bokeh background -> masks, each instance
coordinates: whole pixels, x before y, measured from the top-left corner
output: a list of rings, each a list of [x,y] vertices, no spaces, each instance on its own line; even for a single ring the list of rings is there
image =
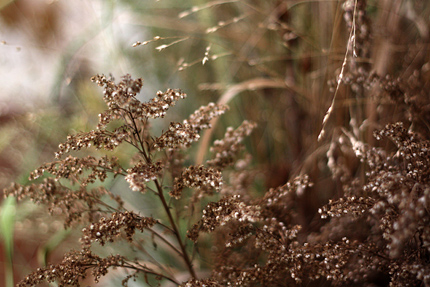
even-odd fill
[[[256,121],[259,126],[247,143],[248,152],[253,156],[253,166],[259,171],[252,192],[257,195],[272,187],[283,184],[293,176],[308,173],[315,185],[300,198],[299,212],[304,230],[317,230],[317,209],[330,198],[341,194],[340,181],[333,180],[327,165],[327,154],[331,140],[342,127],[351,128],[351,119],[358,120],[362,140],[372,142],[370,130],[396,118],[396,104],[389,104],[369,94],[378,95],[378,90],[366,93],[340,86],[324,140],[317,142],[324,116],[333,99],[335,84],[345,58],[350,32],[347,8],[355,1],[245,0],[210,1],[198,0],[175,1],[91,0],[56,1],[38,0],[1,0],[0,8],[0,189],[15,181],[26,184],[28,174],[42,163],[53,159],[55,149],[69,133],[92,129],[97,121],[97,114],[103,110],[102,91],[89,79],[96,74],[111,74],[118,79],[126,73],[145,80],[141,100],[152,98],[158,89],[181,88],[188,94],[186,102],[178,106],[167,120],[181,120],[201,105],[210,102],[228,103],[232,109],[219,121],[212,139],[221,137],[226,126],[237,126],[245,119]],[[425,1],[369,0],[364,11],[369,22],[361,25],[368,31],[359,31],[360,57],[347,67],[352,71],[358,66],[365,70],[407,78],[418,68],[429,72],[428,51],[430,5]],[[76,246],[77,233],[63,230],[61,220],[48,216],[44,208],[27,202],[19,203],[3,200],[1,216],[2,240],[0,247],[0,277],[10,284],[48,261],[57,261],[64,252]],[[193,149],[194,157],[203,158],[209,147],[202,144]],[[353,173],[361,173],[354,158],[345,157]],[[377,112],[375,107],[384,107],[387,112]]]

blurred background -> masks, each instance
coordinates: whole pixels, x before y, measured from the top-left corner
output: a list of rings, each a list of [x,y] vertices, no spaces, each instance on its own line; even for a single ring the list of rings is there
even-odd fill
[[[317,143],[324,115],[332,102],[336,80],[343,64],[350,34],[352,1],[248,0],[205,1],[201,0],[172,1],[94,0],[55,1],[40,0],[0,0],[0,189],[13,182],[26,183],[29,173],[44,162],[53,160],[55,149],[70,133],[94,128],[98,115],[104,108],[101,89],[89,80],[95,74],[113,75],[117,80],[127,73],[145,80],[141,100],[153,98],[157,90],[180,87],[189,97],[171,112],[167,120],[180,121],[201,105],[211,102],[228,103],[231,109],[219,122],[212,139],[221,138],[227,125],[236,127],[245,119],[256,121],[259,126],[247,143],[248,150],[253,157],[253,167],[259,171],[257,181],[250,191],[259,196],[269,188],[281,185],[293,176],[308,173],[315,185],[298,199],[300,222],[306,232],[318,229],[316,210],[331,197],[341,195],[341,182],[333,180],[327,165],[327,155],[331,139],[339,127],[353,128],[351,119],[357,120],[356,126],[362,126],[359,136],[366,141],[371,137],[370,129],[396,117],[391,105],[370,95],[378,95],[378,90],[366,91],[341,86],[327,129],[327,136]],[[379,74],[409,77],[416,68],[429,70],[427,55],[413,56],[427,50],[429,6],[427,1],[358,1],[363,17],[357,18],[362,29],[357,32],[358,58],[346,65],[352,82],[374,70]],[[15,282],[47,261],[57,261],[65,251],[77,246],[77,234],[63,230],[61,221],[49,216],[43,208],[27,202],[17,204],[12,200],[3,200],[1,210],[0,278]],[[358,174],[356,159],[346,156],[341,159]],[[196,157],[205,155],[209,146],[199,146],[194,149]],[[403,57],[410,71],[392,60]],[[376,111],[376,107],[384,107],[386,112]],[[365,126],[360,125],[368,118]]]

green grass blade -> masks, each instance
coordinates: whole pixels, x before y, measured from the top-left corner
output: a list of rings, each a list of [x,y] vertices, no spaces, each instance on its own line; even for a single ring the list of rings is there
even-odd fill
[[[12,260],[13,254],[13,245],[14,231],[16,208],[16,199],[13,197],[7,197],[3,202],[0,212],[0,225],[1,237],[3,242],[5,253],[5,286],[10,287],[14,287],[13,276]]]

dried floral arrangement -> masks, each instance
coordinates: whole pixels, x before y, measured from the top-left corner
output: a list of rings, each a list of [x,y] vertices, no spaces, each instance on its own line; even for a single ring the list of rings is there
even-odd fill
[[[297,197],[300,191],[313,186],[306,175],[300,176],[277,188],[270,189],[262,198],[252,198],[246,191],[243,180],[230,182],[224,188],[222,172],[232,166],[237,178],[249,176],[246,159],[239,160],[243,139],[255,128],[255,124],[245,121],[236,129],[229,128],[224,139],[217,141],[212,149],[213,157],[204,164],[185,166],[181,153],[197,140],[201,131],[210,127],[211,120],[225,112],[228,107],[212,104],[202,107],[181,123],[172,123],[158,138],[150,135],[149,120],[163,117],[167,111],[186,95],[177,89],[159,93],[150,102],[142,103],[136,97],[142,86],[142,80],[126,76],[117,84],[110,78],[101,75],[93,78],[104,90],[104,99],[109,109],[99,115],[99,123],[96,129],[70,136],[60,145],[56,156],[58,160],[43,165],[31,174],[33,181],[47,173],[51,175],[41,182],[26,186],[14,184],[4,192],[20,199],[27,197],[38,203],[46,204],[52,213],[59,210],[66,215],[65,227],[74,227],[78,222],[88,225],[82,230],[81,243],[82,249],[66,254],[62,262],[39,269],[24,279],[18,286],[35,286],[44,281],[57,281],[60,286],[80,286],[80,281],[91,274],[96,282],[112,268],[123,268],[130,271],[122,283],[126,287],[128,280],[141,274],[170,281],[180,286],[270,286],[301,285],[328,282],[334,285],[358,285],[369,284],[376,278],[389,281],[391,286],[404,286],[408,284],[429,286],[429,192],[430,142],[416,133],[409,131],[400,123],[389,125],[375,134],[376,138],[388,138],[397,146],[396,154],[387,154],[383,149],[368,147],[346,130],[342,138],[350,143],[351,149],[368,167],[366,184],[362,186],[344,174],[339,174],[342,169],[333,163],[332,168],[337,170],[336,174],[343,177],[345,196],[331,201],[319,210],[322,218],[333,218],[322,227],[321,232],[300,238],[300,226],[297,222]],[[162,242],[181,258],[189,274],[189,280],[180,283],[164,266],[148,266],[140,260],[132,260],[119,254],[101,257],[91,250],[94,244],[105,245],[123,239],[133,244],[137,233],[150,233],[154,242]],[[108,176],[123,177],[129,184],[130,192],[155,194],[166,214],[163,220],[126,209],[119,195],[115,195],[103,187],[90,188],[96,180],[103,182]],[[198,242],[201,233],[214,233],[215,266],[210,277],[199,280],[189,245]],[[219,201],[211,202],[202,209],[202,217],[187,230],[186,240],[180,232],[178,212],[172,201],[184,199],[188,202],[186,209],[197,209],[201,200],[215,192],[222,194]],[[106,156],[98,159],[90,156],[80,158],[65,154],[92,147],[112,151],[125,144],[131,145],[137,150],[130,167],[123,167],[114,156]],[[193,189],[192,193],[183,193],[186,188]]]
[[[67,254],[60,264],[48,266],[35,272],[22,281],[18,286],[32,286],[44,281],[51,282],[57,279],[60,286],[72,285],[79,286],[79,280],[85,278],[89,269],[96,280],[106,274],[109,267],[122,267],[135,272],[123,281],[125,286],[128,279],[142,272],[145,276],[154,275],[158,280],[165,279],[180,284],[175,278],[161,267],[151,268],[136,261],[131,261],[118,254],[103,259],[91,251],[91,246],[96,243],[102,245],[123,239],[133,242],[135,232],[149,232],[155,241],[160,240],[181,257],[191,276],[197,278],[185,239],[179,231],[179,212],[173,212],[171,201],[181,199],[184,189],[191,188],[195,192],[187,197],[191,200],[186,208],[191,209],[204,197],[220,191],[223,183],[221,171],[234,164],[242,149],[242,141],[254,128],[256,124],[246,121],[236,129],[228,129],[224,139],[217,141],[212,149],[214,157],[204,165],[183,166],[182,151],[199,139],[201,130],[210,128],[212,118],[222,115],[228,107],[211,103],[199,109],[183,122],[172,122],[167,130],[157,137],[153,137],[149,132],[150,120],[164,117],[166,113],[177,101],[187,96],[182,91],[169,89],[165,92],[159,92],[150,102],[142,103],[136,97],[143,84],[142,79],[133,79],[128,75],[124,76],[121,82],[116,84],[113,79],[100,75],[91,79],[104,88],[104,99],[108,109],[99,115],[99,123],[94,131],[80,133],[68,137],[66,142],[60,144],[56,156],[58,160],[41,166],[31,174],[30,179],[34,181],[45,174],[51,175],[40,183],[24,186],[14,184],[5,191],[6,196],[13,195],[20,199],[28,197],[37,203],[47,204],[51,213],[60,211],[66,215],[64,226],[68,228],[83,222],[89,225],[82,230],[81,244],[83,249]],[[166,213],[166,221],[138,214],[125,208],[120,196],[113,194],[105,188],[92,186],[97,180],[102,182],[109,176],[115,177],[122,176],[128,182],[131,192],[152,193],[156,195]],[[137,150],[128,169],[120,164],[115,156],[105,156],[101,158],[90,156],[79,158],[67,154],[92,147],[109,151],[119,148],[123,144],[130,144]],[[238,209],[238,199],[228,198],[225,204],[231,201],[232,208]],[[204,224],[204,228],[213,230],[217,226]],[[113,202],[108,204],[103,198],[108,196]],[[170,242],[167,237],[175,237],[176,244]],[[189,233],[198,232],[198,227]]]
[[[99,115],[99,123],[96,129],[69,136],[56,152],[57,161],[45,164],[30,175],[33,181],[49,173],[41,182],[26,186],[15,184],[5,190],[5,196],[13,195],[20,199],[27,197],[38,203],[46,204],[51,212],[64,214],[66,228],[83,225],[80,250],[66,254],[62,262],[46,266],[27,276],[18,286],[35,286],[44,282],[57,282],[59,286],[79,286],[88,276],[98,282],[115,268],[127,271],[122,282],[123,287],[138,278],[150,286],[164,286],[169,283],[185,287],[206,286],[430,286],[430,153],[428,57],[422,56],[403,64],[408,67],[399,77],[385,76],[368,62],[371,48],[371,23],[366,14],[366,1],[345,1],[343,5],[344,19],[351,32],[345,57],[335,80],[331,81],[332,101],[323,122],[320,141],[333,180],[339,187],[339,192],[327,201],[318,199],[316,210],[305,210],[320,178],[305,172],[296,172],[289,181],[260,195],[250,192],[256,172],[251,167],[251,157],[244,154],[243,140],[256,128],[255,122],[247,121],[235,129],[228,128],[223,139],[214,142],[209,160],[193,165],[186,157],[187,151],[211,125],[211,120],[227,112],[227,106],[212,104],[202,107],[182,122],[172,122],[161,135],[154,135],[150,122],[163,117],[178,100],[186,97],[180,90],[159,91],[153,100],[144,103],[136,99],[144,81],[126,76],[118,83],[102,75],[92,78],[103,89],[107,110]],[[163,213],[154,217],[143,210],[130,210],[121,198],[126,193],[136,193],[158,204]],[[103,256],[97,253],[97,246],[104,247],[124,240],[136,252],[134,258],[121,254]],[[343,126],[330,124],[340,96],[357,103],[348,107],[348,124]],[[123,178],[130,187],[122,194],[116,194],[98,184],[109,177]],[[148,250],[151,246],[159,252],[161,246],[175,258],[175,266],[155,260]],[[129,163],[122,163],[111,154],[129,144],[136,150]],[[77,157],[70,155],[88,147],[107,151],[104,157]],[[209,241],[211,255],[207,257],[199,247]],[[393,116],[391,107],[395,107],[399,112]]]

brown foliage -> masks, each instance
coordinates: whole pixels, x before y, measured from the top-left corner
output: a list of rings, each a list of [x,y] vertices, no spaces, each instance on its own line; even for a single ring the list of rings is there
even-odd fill
[[[344,60],[337,77],[330,82],[334,95],[323,123],[320,146],[326,156],[323,169],[330,170],[334,184],[325,186],[315,169],[303,163],[303,169],[299,171],[284,184],[258,195],[252,192],[253,177],[263,171],[250,168],[250,156],[241,157],[244,146],[243,140],[257,127],[255,123],[246,120],[236,129],[228,128],[223,139],[215,141],[211,149],[212,157],[201,164],[189,165],[183,155],[193,143],[199,140],[201,131],[211,128],[213,120],[227,111],[227,106],[212,103],[200,108],[181,123],[173,122],[158,136],[150,128],[150,121],[163,117],[176,102],[186,96],[182,91],[169,89],[146,103],[136,98],[144,82],[127,75],[118,83],[102,75],[93,78],[103,89],[107,110],[100,114],[97,129],[69,136],[56,153],[57,161],[43,165],[31,175],[32,181],[49,173],[40,183],[24,186],[14,184],[4,193],[48,205],[51,212],[60,210],[65,216],[65,226],[71,227],[80,222],[86,225],[81,235],[81,250],[67,253],[62,262],[39,269],[24,279],[19,286],[34,286],[44,281],[57,281],[60,286],[79,286],[79,282],[91,273],[96,282],[112,268],[122,268],[129,271],[122,284],[141,274],[149,285],[151,279],[169,281],[184,287],[203,286],[430,286],[430,162],[428,81],[425,74],[428,58],[412,64],[417,67],[411,74],[408,69],[399,71],[401,77],[387,76],[371,66],[372,35],[370,18],[366,14],[366,1],[345,1],[343,7],[346,26],[351,31]],[[92,147],[110,152],[119,150],[125,144],[131,145],[137,154],[128,165],[122,164],[113,155],[100,158],[68,156],[62,159],[65,154]],[[142,251],[139,258],[132,259],[120,254],[102,257],[93,250],[96,243],[103,246],[122,241]],[[156,203],[165,214],[143,214],[145,210],[129,210],[120,197],[133,192]],[[149,235],[154,246],[163,245],[170,255],[181,261],[173,272],[166,263],[149,259],[142,233]],[[102,182],[108,177],[119,178],[129,184],[130,189],[118,196],[104,187],[92,188],[95,183]],[[197,255],[208,238],[203,234],[209,234],[212,257],[208,267],[209,275],[202,277]],[[346,113],[349,125],[333,125],[329,118],[336,116],[337,100],[354,101]],[[332,197],[328,202],[318,195],[316,189]],[[178,274],[186,272],[188,278],[180,281]],[[189,228],[186,235],[181,231],[186,224]],[[394,115],[391,110],[394,106],[400,111]],[[277,177],[274,173],[266,173],[267,177]],[[305,162],[318,162],[310,157]]]

